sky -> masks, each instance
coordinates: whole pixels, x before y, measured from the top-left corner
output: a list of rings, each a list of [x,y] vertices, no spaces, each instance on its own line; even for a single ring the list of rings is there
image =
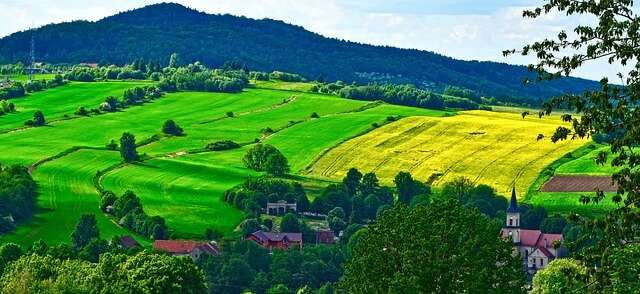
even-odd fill
[[[241,15],[255,19],[270,18],[301,26],[308,30],[329,37],[377,45],[385,45],[430,51],[462,60],[497,61],[512,64],[525,64],[536,62],[534,58],[518,56],[503,57],[502,51],[508,49],[519,49],[527,44],[555,36],[563,29],[569,32],[577,25],[595,23],[596,19],[585,16],[571,17],[556,12],[538,19],[524,19],[521,11],[545,4],[543,0],[358,0],[165,0],[172,1],[197,10],[212,14],[224,14]],[[0,24],[0,38],[15,32],[54,23],[82,20],[96,21],[110,15],[163,1],[151,0],[99,0],[0,0],[0,19],[6,20]],[[610,78],[610,82],[619,81],[615,76],[622,68],[608,65],[605,61],[584,65],[574,76],[597,80],[605,76]]]

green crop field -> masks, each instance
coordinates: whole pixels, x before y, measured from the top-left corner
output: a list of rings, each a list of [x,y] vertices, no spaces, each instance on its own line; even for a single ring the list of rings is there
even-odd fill
[[[103,188],[114,190],[118,196],[128,189],[134,191],[141,199],[147,214],[152,215],[160,215],[166,218],[168,227],[182,233],[195,234],[203,234],[207,228],[215,228],[227,234],[234,230],[243,217],[241,212],[230,207],[222,201],[222,195],[224,191],[240,183],[248,176],[259,176],[259,173],[243,168],[240,160],[244,150],[235,150],[180,156],[173,158],[160,158],[147,161],[142,164],[130,165],[107,174],[102,181]]]
[[[116,164],[121,160],[117,152],[107,152],[95,150],[81,150],[44,164],[34,171],[33,176],[39,186],[38,206],[40,210],[29,223],[20,226],[10,234],[2,237],[2,242],[14,242],[21,245],[25,248],[41,238],[50,244],[70,243],[70,236],[81,213],[96,213],[101,233],[103,238],[108,238],[115,234],[131,234],[112,223],[107,217],[100,213],[98,206],[99,195],[93,187],[91,180],[97,170]],[[141,242],[145,240],[138,238]]]
[[[595,163],[595,159],[600,151],[604,151],[608,152],[610,148],[608,146],[604,146],[590,152],[587,154],[580,157],[574,159],[558,167],[555,172],[557,174],[573,174],[596,175],[600,175],[611,176],[614,172],[619,170],[621,167],[612,167],[610,163],[613,157],[610,153],[608,157],[607,164],[603,165],[599,165]]]
[[[87,83],[73,82],[66,85],[43,91],[29,94],[21,98],[12,99],[17,111],[16,112],[0,116],[0,132],[12,129],[23,127],[25,121],[32,118],[35,110],[41,110],[47,120],[59,119],[66,114],[70,116],[82,105],[88,110],[92,108],[97,108],[109,96],[122,97],[124,90],[147,84],[149,82],[105,82]]]
[[[574,140],[552,143],[548,140],[536,140],[537,134],[541,133],[549,138],[560,122],[559,117],[548,117],[541,119],[529,117],[523,120],[519,114],[479,111],[468,111],[452,117],[439,118],[427,117],[410,117],[380,128],[363,136],[347,141],[328,153],[311,168],[311,175],[336,179],[343,178],[349,168],[356,167],[362,172],[375,172],[382,183],[390,184],[394,176],[400,171],[409,171],[418,179],[425,181],[432,175],[439,175],[434,185],[439,186],[458,177],[467,177],[477,184],[486,184],[496,188],[499,194],[507,195],[512,187],[516,187],[519,197],[523,197],[542,169],[558,158],[588,142],[587,140]]]
[[[0,160],[3,164],[20,163],[28,166],[36,163],[33,175],[38,182],[40,195],[38,205],[42,210],[31,220],[1,240],[28,245],[41,238],[50,243],[69,242],[69,236],[81,213],[97,213],[103,238],[116,234],[130,234],[98,211],[99,195],[92,179],[97,171],[107,171],[100,179],[99,185],[120,194],[129,189],[139,196],[147,214],[164,216],[170,229],[181,235],[203,234],[206,229],[217,229],[227,234],[234,230],[242,219],[242,212],[222,202],[222,192],[242,182],[248,176],[263,175],[242,167],[241,157],[250,145],[231,151],[201,152],[205,144],[218,140],[231,140],[241,143],[252,143],[257,138],[280,149],[289,161],[294,178],[306,180],[315,192],[326,179],[339,180],[347,169],[354,165],[364,172],[374,170],[386,185],[398,170],[411,170],[417,178],[424,180],[432,170],[445,170],[441,183],[468,170],[476,173],[474,179],[479,183],[488,183],[503,190],[514,181],[519,189],[526,189],[529,178],[535,178],[544,165],[585,143],[578,141],[555,144],[534,141],[539,129],[548,136],[558,123],[557,119],[522,119],[515,113],[466,112],[460,115],[450,112],[421,109],[339,98],[334,96],[304,92],[308,84],[265,83],[236,94],[189,92],[170,93],[154,101],[104,114],[80,117],[71,114],[80,106],[95,108],[109,95],[120,97],[123,91],[146,82],[102,82],[98,83],[73,83],[13,100],[20,112],[0,116]],[[165,137],[137,149],[149,159],[143,162],[114,168],[122,163],[118,152],[105,150],[104,146],[111,140],[118,141],[123,132],[132,132],[138,142],[159,134],[162,123],[171,118],[184,129],[184,136]],[[48,120],[58,119],[42,127],[22,128],[23,123],[38,108]],[[437,163],[424,160],[425,150],[442,151]],[[137,237],[144,245],[151,240]],[[371,168],[358,162],[366,162],[376,167]],[[269,127],[274,133],[262,132]],[[314,111],[319,118],[310,118]],[[67,113],[71,119],[61,119]]]
[[[9,75],[10,80],[22,82],[25,82],[29,80],[29,76],[27,75]],[[34,80],[49,80],[54,78],[55,76],[55,74],[37,74],[35,75],[34,76]]]

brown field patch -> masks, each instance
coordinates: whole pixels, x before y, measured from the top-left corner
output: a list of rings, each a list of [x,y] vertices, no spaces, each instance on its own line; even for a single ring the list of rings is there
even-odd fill
[[[611,176],[600,176],[578,175],[554,175],[551,179],[544,184],[541,190],[543,192],[591,192],[598,188],[602,191],[609,192],[615,192],[617,189],[617,185],[611,185]]]

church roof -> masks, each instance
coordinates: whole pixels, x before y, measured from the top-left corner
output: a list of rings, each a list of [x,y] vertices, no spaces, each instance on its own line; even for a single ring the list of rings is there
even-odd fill
[[[507,210],[505,211],[508,213],[519,213],[520,211],[518,207],[517,202],[516,196],[515,187],[513,187],[512,192],[510,203],[510,204]]]

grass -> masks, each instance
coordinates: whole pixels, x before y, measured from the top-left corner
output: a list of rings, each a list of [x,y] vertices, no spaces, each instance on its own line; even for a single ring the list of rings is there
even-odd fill
[[[597,145],[600,147],[588,153],[574,159],[558,167],[555,171],[556,174],[573,174],[596,175],[602,175],[611,176],[615,172],[621,169],[621,167],[612,167],[610,164],[614,156],[609,153],[607,162],[604,166],[595,164],[595,159],[600,151],[608,152],[611,149],[607,146]]]
[[[112,190],[120,195],[127,190],[132,190],[141,198],[145,211],[149,215],[162,215],[166,220],[167,226],[183,234],[203,234],[207,228],[215,228],[226,234],[231,233],[243,218],[242,213],[222,201],[222,195],[225,190],[243,182],[246,176],[259,176],[259,173],[242,168],[241,160],[243,149],[220,152],[214,152],[169,158],[161,158],[150,160],[141,164],[131,165],[108,174],[103,178],[102,183],[103,188]]]
[[[29,80],[29,75],[9,75],[10,80],[14,81],[25,82]],[[34,80],[50,80],[54,78],[56,74],[38,74],[34,75]],[[4,77],[5,76],[0,76],[0,77]]]
[[[547,140],[536,140],[537,134],[542,132],[548,139],[560,122],[558,117],[549,117],[541,119],[530,117],[523,119],[517,114],[480,111],[468,111],[452,117],[441,118],[427,117],[409,117],[343,143],[328,153],[312,167],[312,175],[338,180],[344,177],[349,168],[356,167],[362,172],[375,172],[382,183],[391,184],[393,177],[400,171],[409,171],[417,179],[424,181],[434,174],[441,174],[433,184],[438,187],[449,181],[462,176],[469,178],[476,184],[486,184],[496,188],[499,194],[508,195],[512,186],[516,187],[519,197],[523,197],[540,172],[554,160],[587,143],[587,140],[564,141],[554,144]]]
[[[310,83],[296,82],[284,82],[277,80],[261,81],[255,80],[250,81],[256,88],[265,89],[269,89],[289,91],[304,92],[311,92],[311,89],[314,85]]]
[[[554,213],[567,214],[571,212],[587,217],[592,217],[596,215],[601,215],[606,210],[616,208],[616,206],[611,199],[615,193],[605,193],[605,198],[599,204],[591,203],[587,205],[579,203],[580,196],[582,195],[591,197],[595,195],[594,193],[562,192],[546,192],[542,193],[539,193],[529,199],[528,202],[535,206],[542,206],[548,211],[550,216]]]
[[[11,99],[16,108],[16,112],[0,116],[0,132],[23,127],[26,120],[33,118],[33,115],[36,110],[41,110],[47,121],[61,118],[66,114],[70,116],[82,105],[88,110],[92,108],[96,108],[109,96],[122,97],[124,90],[143,85],[149,84],[144,82],[101,82],[89,83],[73,82],[66,85],[38,92],[28,94],[24,97]]]
[[[81,150],[44,164],[33,172],[33,177],[38,183],[40,195],[37,204],[40,209],[28,223],[21,225],[10,234],[2,237],[2,242],[14,242],[26,248],[42,238],[49,244],[70,243],[70,236],[78,220],[83,213],[92,213],[96,214],[100,231],[103,238],[107,239],[114,235],[131,234],[115,225],[112,221],[100,212],[98,208],[99,195],[92,185],[91,179],[98,169],[102,169],[121,161],[118,153],[93,150]],[[148,244],[149,240],[142,238],[135,238],[143,244]],[[86,163],[90,160],[90,164]]]

